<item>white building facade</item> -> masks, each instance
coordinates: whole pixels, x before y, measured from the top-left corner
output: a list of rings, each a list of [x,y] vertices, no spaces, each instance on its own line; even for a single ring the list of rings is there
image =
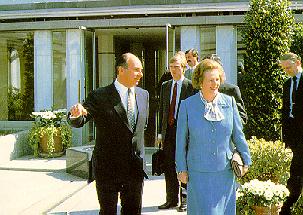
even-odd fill
[[[82,102],[90,91],[96,88],[110,84],[115,79],[115,56],[128,52],[134,53],[142,60],[144,67],[144,76],[140,85],[149,91],[151,102],[150,123],[147,133],[147,146],[153,146],[157,122],[156,112],[158,99],[156,88],[161,76],[167,68],[168,60],[177,50],[185,51],[191,48],[197,49],[202,57],[207,54],[216,53],[221,57],[228,82],[236,84],[239,73],[239,69],[243,63],[243,53],[245,49],[241,41],[241,29],[243,25],[244,14],[249,8],[249,1],[224,1],[176,0],[157,1],[121,0],[114,1],[72,0],[67,1],[59,0],[18,0],[14,1],[2,0],[0,4],[0,62],[1,72],[0,96],[1,100],[0,129],[14,128],[21,129],[30,127],[29,114],[34,110],[69,108],[75,103]],[[82,145],[94,139],[94,130],[91,122],[83,129],[75,129],[73,145]]]

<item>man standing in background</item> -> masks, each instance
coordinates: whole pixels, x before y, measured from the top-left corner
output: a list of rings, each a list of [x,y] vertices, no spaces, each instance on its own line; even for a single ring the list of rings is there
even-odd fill
[[[192,79],[192,75],[199,61],[199,54],[197,50],[195,49],[190,49],[185,52],[185,54],[186,58],[188,67],[189,67],[185,72],[184,76],[188,79],[190,80]]]
[[[290,171],[290,177],[287,182],[287,188],[289,189],[290,193],[283,205],[280,214],[283,215],[291,215],[291,208],[298,199],[300,195],[302,190],[303,176],[303,164],[302,160],[303,148],[303,88],[302,71],[301,58],[297,55],[293,53],[288,53],[283,55],[280,60],[280,64],[286,73],[290,78],[284,83],[283,88],[283,95],[282,118],[282,137],[286,147],[291,149],[293,153],[293,157],[291,162]]]
[[[194,94],[194,89],[193,89],[191,81],[184,77],[184,71],[186,67],[186,59],[183,53],[178,53],[170,59],[169,64],[169,69],[173,79],[165,82],[162,84],[160,96],[159,119],[160,124],[158,134],[158,144],[162,144],[165,156],[165,167],[164,171],[166,184],[166,202],[158,207],[160,209],[167,209],[178,206],[179,183],[177,178],[175,162],[176,138],[176,127],[180,101]],[[177,211],[182,211],[186,210],[186,206],[181,200],[181,204]]]

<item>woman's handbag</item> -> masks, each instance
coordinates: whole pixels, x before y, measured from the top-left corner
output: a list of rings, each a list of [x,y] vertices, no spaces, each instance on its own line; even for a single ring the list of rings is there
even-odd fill
[[[164,173],[164,158],[165,160],[164,152],[161,148],[161,146],[159,146],[159,149],[153,154],[152,155],[152,175],[159,176]]]
[[[244,175],[243,168],[244,165],[241,156],[237,150],[234,150],[231,160],[231,166],[234,172],[237,177],[242,177]]]

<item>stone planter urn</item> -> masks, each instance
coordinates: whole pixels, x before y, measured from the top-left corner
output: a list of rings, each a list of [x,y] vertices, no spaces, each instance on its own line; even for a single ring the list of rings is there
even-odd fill
[[[274,205],[270,206],[253,206],[254,212],[255,210],[256,215],[279,215],[280,209],[281,211],[281,206],[279,205]]]
[[[53,151],[52,152],[48,151],[50,150],[48,146],[48,134],[47,136],[46,134],[41,137],[40,136],[39,149],[39,156],[42,157],[59,157],[63,155],[64,153],[64,148],[62,142],[62,138],[60,134],[54,135],[53,134],[53,139],[54,143],[52,147],[53,147]]]

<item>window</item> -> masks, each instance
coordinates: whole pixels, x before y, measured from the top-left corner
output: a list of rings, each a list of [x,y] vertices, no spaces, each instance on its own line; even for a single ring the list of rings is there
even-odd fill
[[[53,32],[52,34],[53,60],[53,108],[56,109],[66,108],[66,35],[65,31],[63,32]]]
[[[0,77],[1,75],[0,84],[0,110],[1,108],[0,117],[1,121],[31,120],[30,115],[34,108],[34,47],[33,32],[8,32],[0,34]]]
[[[211,27],[201,27],[201,49],[200,54],[201,58],[206,55],[216,53],[216,30],[215,26]]]

